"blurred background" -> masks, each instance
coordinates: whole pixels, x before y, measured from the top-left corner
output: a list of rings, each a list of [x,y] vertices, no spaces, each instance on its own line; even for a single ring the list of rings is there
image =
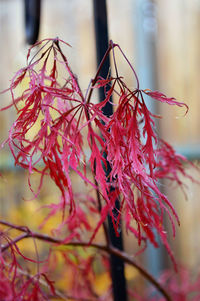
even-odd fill
[[[184,109],[160,104],[153,102],[147,104],[153,112],[164,115],[158,124],[158,130],[161,136],[175,147],[182,154],[197,164],[200,157],[200,120],[199,116],[200,108],[199,96],[200,92],[199,78],[200,74],[200,0],[170,0],[166,1],[128,0],[108,0],[107,6],[109,33],[109,38],[120,45],[135,68],[141,83],[141,88],[157,89],[167,95],[187,104],[190,108],[188,114],[184,117]],[[86,91],[90,78],[94,76],[96,68],[96,56],[92,1],[78,0],[42,0],[40,28],[39,39],[59,37],[72,45],[72,49],[65,49],[74,73],[79,77],[81,88]],[[199,198],[200,190],[198,185],[186,180],[187,190],[187,200],[181,191],[168,187],[167,183],[163,183],[163,189],[176,208],[181,222],[181,227],[177,229],[176,239],[172,241],[172,248],[178,260],[196,273],[200,265],[200,254],[198,250],[200,243],[200,207]],[[26,55],[28,47],[25,41],[24,10],[23,0],[0,0],[0,37],[1,41],[0,54],[0,91],[7,88],[14,73],[26,64]],[[20,224],[27,223],[27,216],[32,216],[38,207],[38,201],[24,203],[24,199],[29,199],[31,195],[27,186],[26,173],[14,167],[12,158],[6,145],[0,154],[0,172],[4,175],[0,182],[0,204],[1,216],[7,216],[15,222]],[[165,252],[161,249],[153,251],[150,245],[144,259],[149,269],[154,275],[158,275],[161,268],[167,266],[168,262]],[[0,143],[7,137],[9,128],[15,117],[15,113],[12,109],[0,114]],[[46,182],[39,199],[48,201],[57,197],[57,191],[50,183]],[[7,93],[0,95],[1,107],[11,102],[11,96]],[[129,237],[125,237],[125,248],[130,252],[134,250],[134,243]],[[121,64],[121,69],[129,83],[133,86],[133,78]],[[199,174],[193,170],[189,170],[192,176],[200,180]],[[32,220],[33,227],[37,227],[37,220]],[[135,277],[134,273],[131,277]]]

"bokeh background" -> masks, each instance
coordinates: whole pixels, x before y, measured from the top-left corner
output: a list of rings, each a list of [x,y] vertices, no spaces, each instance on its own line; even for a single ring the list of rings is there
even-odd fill
[[[187,104],[190,109],[185,117],[183,109],[159,104],[154,102],[148,103],[153,112],[164,115],[157,125],[160,136],[169,142],[181,153],[197,164],[200,159],[200,103],[199,99],[200,91],[199,79],[200,75],[200,0],[170,0],[166,1],[134,0],[108,0],[107,5],[109,32],[110,39],[119,44],[135,67],[141,82],[141,87],[159,90],[169,96],[174,96],[178,100]],[[87,90],[90,79],[94,76],[96,67],[96,57],[92,0],[42,0],[42,5],[40,31],[39,39],[58,37],[71,44],[72,48],[66,50],[72,68],[79,78],[82,90]],[[46,182],[40,196],[39,200],[31,202],[25,201],[32,197],[27,185],[26,174],[23,170],[14,167],[12,158],[6,146],[0,152],[0,171],[3,177],[0,181],[0,215],[20,224],[27,224],[34,228],[42,221],[41,212],[35,213],[42,202],[51,202],[58,197],[56,188],[50,182]],[[198,185],[187,180],[186,182],[187,200],[179,189],[173,189],[166,183],[162,183],[163,189],[175,206],[181,221],[181,227],[177,229],[176,239],[171,241],[173,251],[180,262],[191,269],[195,273],[199,272],[200,260],[199,246],[200,242],[200,189]],[[0,0],[0,91],[5,90],[9,86],[10,80],[16,71],[25,65],[28,46],[25,41],[24,14],[23,0]],[[142,259],[151,272],[158,276],[161,268],[166,267],[170,264],[165,253],[162,249],[154,251],[150,245],[145,255]],[[15,113],[13,109],[0,113],[0,143],[7,138],[9,128],[15,117]],[[135,244],[132,238],[125,237],[125,246],[128,252],[134,252]],[[0,106],[2,107],[11,101],[10,93],[0,94]],[[123,64],[119,61],[121,69],[130,85],[134,84],[132,76],[127,71]],[[200,174],[192,168],[188,172],[200,181]],[[128,278],[134,280],[136,274],[127,272]],[[102,283],[106,281],[103,277]]]

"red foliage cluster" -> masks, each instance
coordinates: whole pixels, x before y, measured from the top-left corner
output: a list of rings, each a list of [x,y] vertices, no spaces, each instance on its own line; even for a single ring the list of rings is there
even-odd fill
[[[17,245],[8,235],[7,231],[2,231],[0,235],[1,248],[0,253],[0,300],[4,301],[23,300],[23,301],[28,300],[36,301],[37,300],[49,300],[49,297],[55,295],[55,290],[53,284],[44,273],[39,273],[39,262],[35,260],[28,258],[22,254]],[[33,276],[23,270],[22,265],[22,261],[31,262],[38,265],[38,273]]]
[[[15,159],[15,164],[29,170],[29,176],[36,170],[41,176],[40,189],[44,175],[49,175],[61,191],[62,197],[62,210],[69,204],[69,211],[71,215],[77,214],[76,204],[70,176],[70,170],[74,170],[82,179],[100,192],[105,204],[102,209],[99,227],[105,219],[107,215],[112,213],[116,198],[121,198],[121,207],[117,217],[112,216],[117,235],[117,226],[120,216],[124,214],[127,229],[133,232],[139,243],[147,238],[157,247],[157,243],[152,230],[156,229],[167,247],[166,235],[163,226],[163,214],[165,210],[171,219],[174,234],[174,223],[171,214],[178,220],[175,210],[167,198],[158,188],[159,179],[166,177],[180,184],[178,171],[185,175],[182,165],[183,158],[176,154],[172,147],[163,141],[159,140],[154,127],[154,117],[148,109],[144,100],[144,93],[159,101],[172,105],[187,106],[158,92],[152,92],[148,90],[141,91],[138,86],[134,91],[128,88],[116,69],[116,75],[105,79],[96,76],[95,80],[89,89],[104,87],[106,92],[105,99],[99,104],[92,103],[91,97],[85,97],[81,91],[76,77],[70,69],[68,62],[61,49],[59,44],[64,41],[54,40],[45,40],[34,45],[41,47],[36,55],[29,61],[31,48],[27,56],[28,65],[16,73],[12,81],[10,89],[13,100],[12,104],[16,107],[18,117],[11,128],[7,142]],[[109,117],[103,116],[102,109],[115,93],[117,103],[114,113]],[[86,155],[83,148],[83,136],[82,132],[85,127],[88,132],[87,137],[90,150],[90,158],[86,162]],[[26,76],[29,87],[20,95],[15,97],[14,92]],[[59,82],[58,64],[65,68],[65,81],[62,86]],[[88,177],[86,171],[86,164],[89,164],[97,182],[92,183]],[[41,126],[32,138],[29,133],[38,121]],[[111,170],[110,174],[106,175],[107,162],[109,163]],[[114,50],[118,45],[111,43],[110,50]],[[136,221],[136,228],[131,224],[131,220]],[[94,130],[93,122],[98,130]],[[111,185],[114,189],[110,189]]]
[[[29,171],[29,185],[36,198],[42,186],[44,176],[50,176],[61,192],[61,199],[59,204],[49,204],[50,213],[47,218],[62,209],[63,215],[62,225],[67,225],[70,234],[64,241],[81,240],[79,230],[81,226],[88,231],[92,231],[91,241],[110,213],[117,236],[119,221],[123,217],[127,231],[132,232],[140,244],[148,239],[157,247],[154,229],[158,233],[172,258],[173,256],[167,241],[167,235],[164,228],[163,221],[164,212],[168,214],[175,235],[174,217],[179,224],[178,217],[172,204],[159,188],[159,180],[165,178],[182,185],[180,174],[187,176],[182,164],[188,160],[176,153],[172,147],[164,141],[159,139],[155,127],[155,116],[149,110],[145,102],[146,94],[155,100],[172,105],[185,106],[187,112],[188,108],[184,103],[177,102],[174,98],[169,98],[160,92],[140,89],[136,73],[119,46],[110,42],[107,54],[112,53],[115,67],[115,74],[104,79],[99,76],[99,70],[89,86],[87,93],[83,95],[76,77],[72,71],[65,56],[60,48],[60,44],[68,44],[58,39],[46,39],[33,46],[29,51],[27,57],[27,66],[17,72],[11,82],[10,90],[12,97],[12,103],[2,110],[15,106],[17,113],[17,118],[10,130],[7,142],[15,160],[15,164]],[[72,186],[71,171],[75,172],[83,181],[96,191],[102,202],[102,208],[91,196],[84,203],[90,212],[98,213],[100,208],[100,215],[96,227],[92,229],[82,205],[81,197],[76,194]],[[137,85],[136,89],[130,89],[119,74],[114,54],[115,49],[119,50],[131,69],[136,78]],[[107,103],[112,101],[114,95],[116,100],[114,113],[110,116],[105,116],[102,110]],[[94,89],[105,88],[105,97],[99,104],[91,97]],[[40,176],[40,184],[36,192],[31,185],[31,176],[36,171]],[[34,279],[34,288],[26,300],[37,300],[36,295],[43,295]],[[120,208],[117,215],[113,214],[116,199],[120,199]],[[24,81],[28,82],[26,89],[20,94],[18,87]],[[21,289],[25,291],[33,282],[29,278]],[[17,294],[13,290],[11,281],[9,289],[5,289],[8,295]],[[88,165],[93,174],[95,180],[92,182],[87,171]],[[39,48],[34,56],[30,59],[33,48]],[[87,146],[83,145],[85,143],[83,133],[87,132]],[[3,267],[1,273],[1,279],[7,277]],[[62,79],[60,75],[61,68],[65,73]],[[89,160],[85,150],[89,151]]]
[[[200,274],[197,275],[197,277],[192,276],[190,272],[186,268],[182,267],[179,267],[179,273],[177,274],[170,270],[163,272],[161,276],[160,277],[159,282],[165,287],[166,291],[170,292],[170,295],[173,301],[198,301],[200,298]],[[139,301],[165,301],[165,298],[164,298],[154,290],[152,289],[147,292],[145,297],[141,297],[141,293],[137,295],[135,292],[134,297]]]

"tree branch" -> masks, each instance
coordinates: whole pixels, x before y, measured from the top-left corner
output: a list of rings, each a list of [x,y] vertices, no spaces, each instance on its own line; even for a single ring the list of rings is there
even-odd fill
[[[115,248],[112,246],[107,246],[100,244],[93,243],[89,244],[86,242],[71,242],[65,243],[63,240],[52,237],[48,235],[37,232],[30,231],[29,227],[19,226],[3,220],[0,220],[0,224],[25,233],[24,235],[21,235],[12,240],[12,242],[3,246],[2,246],[1,250],[2,252],[9,248],[11,245],[16,243],[23,239],[28,238],[35,238],[39,240],[41,240],[45,242],[50,243],[67,246],[80,247],[91,247],[105,252],[108,254],[112,254],[120,258],[126,263],[136,268],[141,274],[143,276],[152,284],[156,287],[159,292],[164,296],[167,301],[172,301],[171,297],[170,297],[166,291],[158,281],[147,271],[133,260],[132,257],[125,252]]]

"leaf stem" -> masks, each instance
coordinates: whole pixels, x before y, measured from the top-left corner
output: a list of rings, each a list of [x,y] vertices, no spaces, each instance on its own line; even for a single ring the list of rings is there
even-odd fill
[[[90,101],[93,91],[93,89],[98,79],[98,77],[101,71],[102,67],[104,64],[106,59],[109,54],[109,53],[113,47],[114,46],[110,43],[108,48],[99,66],[95,76],[93,80],[92,81],[90,89],[86,102],[88,104]]]

